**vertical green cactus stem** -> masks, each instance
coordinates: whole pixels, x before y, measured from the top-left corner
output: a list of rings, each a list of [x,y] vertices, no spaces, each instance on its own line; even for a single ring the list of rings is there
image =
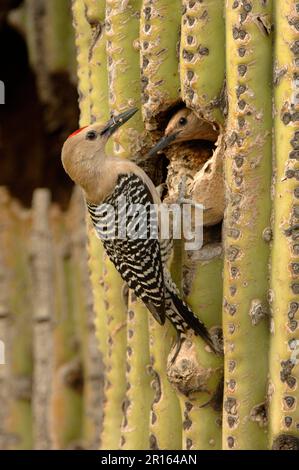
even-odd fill
[[[265,426],[265,410],[266,380],[268,369],[268,307],[267,302],[269,249],[267,236],[270,220],[271,142],[272,121],[271,114],[272,41],[271,26],[272,1],[262,2],[258,0],[242,1],[228,0],[226,10],[227,86],[229,108],[226,141],[227,149],[225,163],[225,172],[227,192],[227,206],[225,215],[224,238],[225,257],[224,268],[223,326],[225,355],[223,442],[223,449],[265,449],[267,438]]]
[[[275,5],[275,67],[274,71],[275,135],[275,177],[273,238],[271,262],[271,287],[272,315],[270,349],[270,443],[280,438],[280,445],[282,449],[285,443],[282,435],[290,435],[299,437],[298,383],[299,379],[299,330],[298,326],[299,303],[298,299],[299,289],[299,250],[298,237],[299,205],[298,201],[299,193],[298,175],[299,171],[299,133],[298,76],[299,70],[298,59],[299,55],[298,24],[299,19],[298,4],[295,0],[276,0]]]
[[[104,298],[103,259],[104,255],[104,249],[102,244],[96,236],[91,221],[87,220],[88,232],[88,250],[89,258],[88,262],[90,273],[90,278],[93,295],[93,307],[95,314],[95,319],[96,335],[99,343],[99,347],[102,354],[102,358],[105,365],[107,354],[107,339],[108,337],[106,316]]]
[[[111,111],[120,112],[134,106],[141,108],[140,85],[139,44],[139,24],[141,0],[106,0],[106,30],[107,46],[108,68],[109,92],[109,103]],[[129,157],[133,155],[138,155],[145,144],[144,126],[139,111],[128,123],[120,128],[114,139],[114,153],[119,156],[125,157]]]
[[[192,272],[192,280],[189,279],[188,286],[184,286],[184,291],[188,291],[186,299],[191,307],[195,310],[198,315],[209,328],[216,326],[221,326],[222,294],[221,281],[223,264],[222,257],[222,248],[220,243],[212,243],[203,246],[198,252],[189,252],[184,261],[184,268]],[[187,280],[184,281],[187,285]]]
[[[36,13],[36,0],[27,0],[24,4],[25,14],[24,12],[25,18],[25,27],[28,52],[29,59],[31,66],[36,67],[39,58],[38,55],[38,47],[37,43],[38,43],[36,35],[37,35],[36,26],[38,26],[36,19],[37,14]],[[39,10],[39,21],[43,17],[45,9],[45,1],[42,0],[39,4],[40,9]]]
[[[223,1],[211,2],[183,1],[183,8],[180,62],[181,88],[181,95],[186,104],[209,120],[221,122],[223,116],[219,110],[221,94],[224,83],[225,57],[224,48],[224,38]],[[184,380],[183,363],[199,368],[193,376],[200,375],[200,369],[213,371],[210,378],[204,377],[210,391],[216,390],[221,379],[222,359],[217,357],[212,358],[210,354],[205,354],[203,344],[199,341],[195,340],[190,349],[184,347],[182,356],[168,371],[169,378],[177,388],[183,416],[183,433],[182,438],[183,448],[190,449],[203,449],[220,448],[221,432],[219,421],[220,415],[219,408],[216,412],[209,406],[200,409],[201,404],[210,400],[209,395],[200,391],[189,400],[181,391],[185,386]],[[204,290],[197,277],[193,286],[197,293],[195,302],[199,299]],[[222,285],[219,275],[219,265],[211,270],[215,269],[214,276],[218,281],[218,286]],[[220,309],[214,309],[218,314],[216,324],[220,324],[219,315]],[[213,70],[216,76],[215,80],[211,80],[211,70]],[[194,305],[194,310],[198,312],[198,305]],[[221,295],[221,287],[219,291],[219,299]],[[184,285],[186,280],[184,274]]]
[[[214,327],[221,327],[222,291],[221,286],[223,263],[221,246],[219,244],[205,245],[198,253],[200,259],[195,261],[191,259],[192,252],[189,252],[189,256],[185,258],[184,269],[192,272],[192,281],[190,286],[185,286],[189,292],[186,299],[188,303],[209,328]],[[182,409],[184,415],[183,428],[183,447],[199,450],[218,450],[222,448],[222,386],[221,373],[213,384],[214,394],[204,400],[211,403],[201,407],[202,399],[200,396],[198,400],[187,400],[186,397],[181,397]],[[223,359],[220,357],[209,356],[208,361],[209,368],[215,367],[221,370],[223,366]]]
[[[100,22],[104,22],[105,18],[105,14],[106,0],[83,0],[86,10],[86,16],[91,26],[95,25]]]
[[[182,448],[182,428],[180,404],[176,393],[167,378],[166,372],[169,353],[176,340],[176,334],[174,328],[167,319],[162,328],[150,315],[149,318],[149,326],[150,362],[149,371],[152,377],[151,385],[154,392],[154,397],[152,403],[150,417],[150,432],[149,439],[150,449],[171,449],[176,450]],[[181,273],[181,245],[180,241],[175,240],[169,263],[172,277],[178,286],[180,286],[181,280]]]
[[[0,409],[0,443],[1,449],[5,450],[9,448],[9,437],[10,430],[8,426],[12,399],[10,391],[11,371],[11,367],[3,367],[3,362],[10,359],[10,352],[11,346],[9,340],[11,336],[10,332],[11,316],[9,301],[9,279],[7,267],[7,242],[10,238],[9,230],[8,217],[10,201],[7,191],[2,187],[0,189],[0,214],[2,222],[0,232],[0,342],[1,363],[0,372],[0,397],[2,405]]]
[[[80,115],[80,126],[89,125],[91,120],[90,109],[90,99],[89,92],[90,88],[89,77],[89,53],[91,41],[91,30],[85,14],[85,5],[83,0],[72,0],[72,4],[73,22],[75,30],[75,41],[77,52],[77,66],[79,99]]]
[[[77,32],[78,68],[80,97],[85,96],[81,110],[81,121],[82,125],[95,121],[104,123],[109,118],[106,42],[104,25],[105,17],[105,1],[83,0],[77,15],[83,15],[86,21],[81,18],[77,23],[77,28],[81,30]],[[104,308],[109,303],[105,300],[103,275],[104,263],[103,257],[104,253],[102,245],[96,236],[93,228],[88,218],[87,224],[88,230],[88,246],[90,277],[93,294],[93,307],[95,314],[96,333],[99,347],[104,365],[107,367],[106,390],[110,387],[114,378],[113,387],[117,383],[113,374],[108,374],[112,370],[110,353],[108,362],[108,339],[114,336],[107,323],[109,317],[109,309]],[[112,429],[115,423],[115,416],[120,416],[117,425],[120,429],[121,417],[121,404],[124,394],[120,385],[120,399],[115,401],[113,395],[111,402],[104,412],[104,417],[102,443],[102,448],[118,448],[119,434],[114,441],[114,435],[109,436],[109,429]],[[85,437],[94,441],[93,434],[97,424],[95,419],[91,419],[87,415],[84,423]],[[124,305],[118,305],[119,310],[115,312],[115,318],[124,317]],[[89,388],[85,394],[85,401],[92,399],[93,390]],[[107,269],[114,270],[114,266],[110,265]],[[109,283],[106,283],[106,289],[110,288]],[[125,343],[122,351],[125,355]],[[124,370],[121,376],[124,382]],[[107,393],[108,402],[111,394]],[[81,55],[80,46],[84,48]],[[116,287],[120,284],[117,280]],[[112,288],[111,295],[115,292]],[[120,342],[122,347],[121,339],[117,338]],[[88,94],[88,101],[86,94],[86,90]],[[112,276],[117,274],[113,272]],[[88,356],[86,359],[88,364]]]
[[[71,259],[69,239],[66,235],[66,226],[63,216],[59,211],[52,215],[52,230],[54,243],[55,283],[55,298],[53,340],[53,378],[51,404],[51,432],[54,449],[64,449],[70,447],[76,442],[80,442],[82,437],[82,368],[81,355],[78,349],[78,344],[82,342],[82,330],[78,327],[76,293],[77,286],[73,286],[73,278],[77,275]]]
[[[66,219],[66,223],[70,234],[71,262],[71,269],[72,275],[71,279],[72,309],[76,321],[78,336],[80,340],[80,354],[83,366],[82,377],[78,374],[75,383],[79,392],[82,387],[82,379],[84,384],[83,395],[82,440],[85,448],[92,449],[97,449],[99,446],[103,404],[103,368],[94,329],[94,312],[92,308],[93,304],[87,267],[87,258],[86,247],[87,237],[85,229],[86,208],[82,197],[82,193],[80,187],[75,187],[70,204]],[[97,264],[101,267],[101,260],[99,259]],[[104,316],[102,310],[101,315]]]
[[[38,92],[42,102],[47,105],[51,103],[52,95],[52,86],[49,74],[47,68],[46,37],[45,30],[45,26],[47,22],[47,6],[49,2],[45,0],[28,0],[25,2],[26,28],[26,37],[28,46],[29,58],[31,64],[36,74],[36,81]]]
[[[224,0],[183,0],[183,10],[181,32],[180,60],[181,93],[183,99],[188,107],[195,110],[198,114],[210,121],[215,121],[219,123],[223,121],[222,111],[225,74],[225,41]]]
[[[123,292],[124,284],[118,273],[106,255],[104,256],[104,297],[107,326],[107,346],[105,388],[104,420],[101,438],[101,449],[116,449],[120,448],[121,427],[123,416],[123,412],[122,407],[125,399],[126,387],[126,379],[125,372],[126,364],[125,360],[126,354],[126,334],[127,306]]]
[[[105,16],[106,0],[84,0],[86,8],[86,15],[91,28],[92,38],[89,53],[90,94],[89,94],[91,105],[91,121],[104,122],[109,118],[108,86],[107,65],[106,43],[105,24]]]
[[[8,199],[7,210],[2,210],[1,219],[5,228],[2,231],[2,237],[6,236],[6,242],[2,247],[6,263],[6,272],[3,276],[8,282],[6,288],[6,294],[9,301],[9,310],[11,314],[10,322],[12,326],[10,334],[7,338],[6,351],[6,365],[1,367],[10,367],[11,381],[7,384],[11,387],[10,394],[9,419],[8,438],[8,446],[13,450],[31,449],[33,445],[32,426],[31,394],[33,365],[32,360],[32,304],[30,300],[30,272],[28,264],[28,242],[31,225],[29,212],[16,205],[12,200]],[[4,400],[3,406],[7,405]]]
[[[149,429],[150,409],[153,397],[153,393],[150,386],[150,376],[148,371],[149,359],[149,334],[147,326],[147,310],[141,301],[137,299],[133,292],[129,291],[129,297],[127,323],[127,353],[126,376],[126,397],[123,405],[124,415],[122,426],[121,441],[121,449],[147,450],[149,447]]]
[[[72,64],[74,57],[74,41],[72,24],[71,19],[71,0],[53,0],[46,4],[47,13],[46,14],[47,18],[45,28],[45,38],[46,58],[48,71],[51,73],[56,72],[66,72],[72,68]]]
[[[170,349],[176,339],[176,335],[171,324],[167,321],[163,328],[154,320],[150,316],[149,320],[150,332],[150,365],[149,369],[152,376],[152,387],[154,391],[154,397],[151,408],[150,419],[150,426],[149,443],[152,450],[159,449],[180,450],[182,446],[181,411],[179,401],[175,392],[168,380],[166,375],[167,361]]]
[[[188,338],[183,344],[174,364],[167,369],[169,379],[177,391],[181,407],[182,417],[182,448],[188,450],[213,450],[221,448],[221,419],[223,375],[222,359],[211,351],[207,353],[205,344],[202,340],[194,341],[194,338]]]
[[[105,37],[103,27],[104,19],[105,1],[73,0],[73,8],[74,24],[76,32],[78,75],[79,81],[78,85],[81,116],[80,122],[81,126],[86,125],[93,121],[104,122],[109,116],[108,103],[107,70]],[[107,365],[108,349],[108,334],[107,317],[110,312],[105,309],[104,290],[103,271],[104,267],[103,256],[103,248],[88,220],[88,246],[90,277],[93,294],[93,305],[96,317],[95,318],[96,332],[100,350],[104,364]],[[112,442],[105,438],[110,435],[105,432],[111,420],[111,428],[113,428],[113,419],[116,414],[113,403],[108,413],[106,409],[103,427],[104,431],[102,441],[103,448],[117,448],[119,437],[113,442],[114,435],[112,430]],[[86,432],[93,431],[92,421],[87,419],[85,423]],[[90,389],[85,397],[86,401],[92,392]],[[119,315],[123,315],[123,305],[119,311]],[[116,402],[116,409],[120,409],[120,403]],[[120,429],[121,416],[117,425]]]
[[[168,368],[167,372],[169,379],[176,390],[180,403],[182,419],[182,448],[189,450],[221,449],[221,424],[223,361],[221,357],[206,351],[206,347],[202,339],[188,338],[184,343],[174,363]],[[193,252],[184,252],[182,259],[182,269],[184,276],[180,283],[182,287],[183,294],[187,295],[187,301],[196,313],[202,318],[209,327],[217,325],[219,330],[222,293],[219,287],[222,267],[221,256],[221,246],[208,250],[208,256],[205,250],[205,256],[215,257],[214,261],[205,262],[197,257]],[[178,267],[172,266],[172,271],[178,271]],[[213,283],[207,282],[213,277]]]
[[[178,49],[180,29],[181,11],[181,0],[174,0],[170,2],[167,0],[143,0],[141,12],[140,35],[141,73],[143,111],[143,115],[146,121],[151,120],[156,114],[166,110],[179,100],[179,90]]]
[[[54,291],[53,274],[54,264],[53,241],[50,229],[50,219],[49,215],[50,207],[50,192],[46,189],[36,189],[33,194],[32,211],[31,257],[32,261],[32,283],[34,291],[33,306],[33,351],[34,363],[32,397],[33,426],[34,438],[34,448],[38,450],[44,450],[51,449],[53,444],[51,432],[51,424],[49,411],[52,394],[53,354],[53,334]]]
[[[43,67],[43,73],[50,74],[57,72],[67,72],[73,69],[75,54],[73,31],[71,20],[71,0],[54,0],[50,2],[42,0],[27,0],[23,5],[25,25],[26,37],[28,44],[30,62],[36,70],[37,75],[42,72],[38,69]],[[43,93],[49,93],[48,89]],[[49,83],[43,83],[45,86]]]
[[[111,111],[119,112],[131,106],[141,107],[140,88],[139,43],[139,24],[141,0],[130,0],[126,2],[118,0],[106,0],[106,28],[109,84],[109,102]],[[120,444],[122,448],[137,448],[144,449],[148,448],[148,433],[151,391],[149,378],[146,374],[146,367],[149,363],[149,352],[145,346],[148,342],[147,310],[137,302],[132,300],[132,294],[130,293],[129,313],[127,329],[127,387],[125,399],[123,403],[123,424]],[[139,112],[127,125],[122,127],[114,138],[114,153],[119,156],[129,158],[140,154],[145,144],[146,137],[144,131],[144,126],[140,114]],[[120,288],[123,284],[116,272],[114,276]],[[138,381],[142,381],[142,391],[138,386]],[[107,406],[112,403],[107,394]],[[125,365],[125,351],[121,356]],[[140,434],[140,425],[144,430],[144,435]],[[111,275],[114,268],[110,265]],[[135,327],[129,327],[133,323]]]
[[[105,25],[105,16],[106,0],[84,0],[86,10],[86,17],[89,23],[91,30],[91,39],[89,51],[89,73],[90,89],[89,96],[90,102],[91,122],[99,122],[104,123],[109,117],[108,88],[107,65]],[[103,278],[103,260],[104,250],[102,245],[96,235],[89,217],[87,217],[88,243],[90,278],[92,287],[95,316],[96,333],[99,343],[99,347],[102,354],[102,358],[105,364],[107,352],[107,325],[104,301]]]

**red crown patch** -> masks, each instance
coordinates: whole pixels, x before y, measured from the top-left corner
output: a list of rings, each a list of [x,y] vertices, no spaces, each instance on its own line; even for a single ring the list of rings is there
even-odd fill
[[[70,134],[68,138],[69,138],[79,133],[87,127],[88,126],[84,126],[84,127],[78,129],[71,134]]]

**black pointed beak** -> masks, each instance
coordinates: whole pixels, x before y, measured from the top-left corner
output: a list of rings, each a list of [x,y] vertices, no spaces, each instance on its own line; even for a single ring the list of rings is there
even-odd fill
[[[131,109],[112,117],[111,118],[106,124],[102,130],[100,135],[106,135],[110,137],[115,131],[129,120],[138,110],[138,108],[131,108]]]
[[[171,134],[165,136],[161,138],[153,148],[149,151],[148,156],[148,157],[152,157],[153,156],[158,152],[162,150],[170,144],[175,141],[176,138],[178,134],[178,132]]]

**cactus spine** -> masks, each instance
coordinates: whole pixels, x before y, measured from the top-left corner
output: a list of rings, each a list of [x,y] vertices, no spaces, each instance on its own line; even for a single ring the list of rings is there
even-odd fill
[[[150,405],[152,396],[147,368],[149,361],[147,310],[141,303],[136,300],[133,294],[129,292],[127,307],[127,341],[124,345],[127,353],[122,355],[122,361],[126,362],[126,391],[122,406],[123,412],[120,447],[126,449],[136,448],[141,449],[148,449],[148,434]],[[106,5],[107,53],[108,57],[109,99],[110,109],[117,112],[131,106],[141,107],[140,95],[139,46],[138,42],[139,34],[139,11],[141,2],[135,0],[124,3],[121,1],[107,0]],[[140,156],[144,145],[144,128],[139,112],[136,117],[132,119],[127,126],[123,126],[114,139],[114,153],[120,156],[127,157],[133,154]],[[143,435],[139,430],[143,428]],[[142,383],[142,387],[137,385]],[[120,279],[119,283],[123,284]]]
[[[53,263],[53,240],[49,230],[49,220],[50,194],[47,189],[38,189],[34,192],[33,203],[32,256],[33,287],[35,292],[33,309],[34,313],[33,318],[34,323],[33,328],[33,355],[35,359],[33,378],[33,391],[32,404],[34,435],[34,445],[36,450],[51,449],[53,444],[49,411],[52,389],[53,363],[53,314],[54,308]]]
[[[46,7],[47,11],[47,18],[45,26],[45,46],[46,52],[47,68],[51,73],[72,71],[75,56],[74,51],[74,44],[73,29],[71,23],[71,15],[70,0],[53,0],[47,3]]]
[[[110,110],[117,112],[131,106],[141,106],[146,128],[152,135],[146,134],[139,114],[114,137],[114,153],[126,157],[134,154],[140,163],[151,138],[155,140],[167,112],[182,99],[186,105],[223,131],[217,149],[204,165],[192,150],[190,195],[197,201],[204,199],[209,207],[215,190],[218,199],[215,220],[220,221],[223,211],[222,163],[225,139],[225,173],[227,200],[224,229],[224,261],[223,314],[225,361],[222,449],[265,449],[268,443],[267,428],[267,383],[269,342],[268,325],[268,272],[270,231],[271,131],[272,1],[248,0],[183,1],[183,13],[181,17],[179,1],[153,0],[110,0],[99,2],[74,0],[81,96],[81,124],[107,119]],[[129,293],[128,300],[124,295],[122,282],[109,261],[105,258],[104,267],[95,268],[97,259],[102,259],[101,249],[94,238],[90,246],[92,279],[95,295],[99,338],[106,369],[106,400],[102,448],[155,448],[221,449],[221,389],[222,369],[221,358],[212,356],[200,341],[187,341],[178,360],[188,360],[199,368],[192,378],[203,380],[206,388],[191,382],[192,393],[187,398],[183,375],[178,378],[175,392],[166,378],[167,358],[173,339],[171,326],[161,329],[150,317],[148,330],[145,308]],[[297,268],[298,194],[296,185],[298,169],[296,81],[298,73],[297,13],[295,0],[276,0],[275,92],[275,118],[276,167],[270,299],[272,308],[269,399],[270,403],[269,424],[270,445],[274,448],[289,445],[297,446],[298,425],[296,386],[298,379],[298,365],[292,362],[296,352],[298,296]],[[196,255],[182,254],[182,247],[177,247],[174,260],[176,278],[189,303],[211,328],[220,326],[222,252],[218,243],[211,240]],[[178,180],[172,176],[189,172],[181,163],[191,152],[182,146],[167,151],[170,161],[168,169],[169,196],[176,193]],[[209,164],[214,165],[215,179],[207,181]],[[168,376],[172,380],[178,370],[177,365],[168,368]],[[180,64],[176,54],[181,21]],[[153,399],[146,371],[147,367],[152,375]],[[224,43],[226,47],[226,89]],[[144,430],[138,435],[136,423]],[[206,238],[212,233],[205,229]],[[209,195],[205,193],[208,181]]]
[[[224,266],[224,303],[223,314],[225,361],[223,449],[262,449],[266,448],[265,408],[268,344],[267,292],[268,286],[268,261],[269,255],[268,236],[270,220],[271,142],[272,121],[271,116],[271,62],[272,58],[271,43],[271,14],[272,2],[262,2],[255,0],[246,3],[228,0],[226,12],[227,88],[229,107],[226,140],[227,150],[225,159],[227,194],[224,234],[225,261]]]
[[[179,101],[178,52],[180,21],[180,2],[176,1],[170,3],[164,0],[143,0],[141,10],[140,33],[140,54],[141,76],[142,112],[147,130],[157,130],[159,115]],[[151,384],[154,392],[154,397],[151,407],[150,418],[149,443],[150,449],[181,449],[182,433],[180,427],[180,406],[175,392],[168,381],[165,372],[167,365],[167,358],[170,350],[175,340],[175,334],[172,327],[169,323],[163,329],[150,318],[149,322],[150,336],[150,364],[149,368],[152,378]]]
[[[96,2],[91,0],[84,0],[86,8],[86,14],[91,30],[91,41],[89,49],[89,68],[90,90],[89,94],[91,114],[91,122],[95,121],[100,122],[105,122],[109,117],[108,88],[107,65],[106,43],[105,22],[105,10],[106,0],[101,0]]]
[[[222,358],[212,357],[208,357],[208,367],[216,369],[216,374],[211,386],[209,395],[198,394],[198,400],[184,400],[184,418],[183,422],[184,436],[184,448],[188,448],[200,450],[216,450],[222,448],[221,437],[222,439],[222,420],[223,364]],[[187,299],[188,303],[204,322],[208,327],[221,328],[221,314],[222,298],[221,279],[223,264],[221,244],[215,244],[215,245],[203,247],[199,252],[201,259],[190,266],[190,261],[185,260],[184,266],[193,269],[194,277]]]
[[[109,113],[108,106],[108,90],[106,74],[106,60],[104,23],[105,1],[83,1],[73,0],[72,7],[76,37],[78,72],[79,105],[81,114],[80,125],[84,126],[95,120],[104,122],[108,117]],[[108,354],[108,339],[107,312],[105,308],[103,270],[104,270],[103,249],[96,236],[89,222],[88,227],[88,260],[91,273],[90,277],[93,296],[93,307],[96,315],[95,320],[96,332],[103,363],[106,367]],[[96,440],[94,433],[99,425],[96,418],[92,420],[86,414],[85,425],[85,436],[89,441],[91,436],[95,446]],[[93,401],[92,383],[85,393],[85,402]],[[99,395],[100,408],[103,407],[103,396],[100,389]],[[91,363],[87,364],[87,368],[92,375],[93,367]],[[99,418],[103,412],[99,408]],[[91,352],[86,350],[87,355]]]
[[[126,396],[123,405],[124,416],[123,417],[121,439],[120,445],[122,449],[134,449],[145,450],[149,448],[149,422],[150,406],[153,398],[153,394],[150,385],[150,377],[148,372],[149,358],[149,334],[147,326],[147,311],[141,301],[137,299],[133,292],[130,291],[127,320],[127,345],[126,384]]]
[[[224,104],[223,95],[225,79],[225,43],[224,2],[220,0],[197,2],[183,0],[183,11],[181,21],[180,66],[181,94],[184,101],[196,114],[205,118],[218,127],[222,126]],[[197,375],[201,378],[196,385],[197,391],[192,395],[193,401],[181,395],[183,418],[183,449],[221,449],[221,415],[222,359],[205,353],[202,343],[197,340],[195,344],[185,351],[187,357],[198,367]],[[221,327],[220,305],[222,292],[221,270],[222,266],[222,255],[220,246],[207,241],[199,251],[185,253],[183,268],[184,275],[183,289],[189,303],[209,327],[217,327],[218,335]],[[224,201],[222,166],[223,152],[221,144],[211,157],[207,156],[203,159],[204,165],[201,160],[204,155],[199,147],[198,155],[193,154],[192,179],[188,185],[192,199],[210,208],[207,217],[212,217],[214,223],[222,219]],[[204,228],[204,238],[209,239],[209,230]],[[210,378],[208,371],[213,371]],[[213,282],[207,282],[210,277]],[[209,167],[209,172],[204,170]]]
[[[90,104],[90,98],[89,91],[90,93],[89,72],[89,49],[91,41],[91,36],[92,36],[88,21],[85,15],[85,3],[81,0],[73,0],[72,4],[73,22],[75,30],[75,42],[77,53],[77,64],[78,86],[79,96],[80,118],[80,126],[82,127],[89,124],[91,119]]]
[[[140,78],[139,59],[138,55],[139,49],[139,11],[142,0],[131,0],[123,2],[122,0],[106,0],[106,25],[109,87],[109,104],[111,111],[120,112],[129,107],[136,106],[140,108]],[[139,111],[130,121],[127,125],[121,127],[114,139],[114,153],[119,156],[125,157],[138,154],[144,145],[143,132],[144,127]]]
[[[32,339],[31,320],[32,304],[30,300],[30,275],[28,263],[28,252],[27,248],[30,222],[29,213],[13,202],[2,187],[0,193],[0,205],[2,225],[0,234],[1,254],[0,338],[1,342],[1,373],[0,377],[1,385],[1,432],[0,445],[2,449],[31,449],[33,444],[33,437],[31,396],[33,359],[32,354]]]
[[[104,123],[109,117],[108,87],[105,24],[105,8],[106,4],[105,0],[94,1],[92,0],[84,0],[86,15],[90,28],[89,35],[90,40],[89,47],[89,59],[88,63],[89,69],[88,73],[90,85],[89,95],[90,105],[90,120]],[[104,252],[102,244],[99,241],[94,231],[91,221],[87,217],[88,237],[88,246],[90,277],[92,287],[93,299],[93,306],[95,313],[95,320],[96,332],[103,361],[106,362],[107,350],[107,325],[104,300],[103,261]],[[87,63],[82,63],[81,67],[87,67]],[[81,119],[83,119],[83,114],[81,111]]]
[[[146,121],[150,120],[152,125],[152,120],[156,114],[166,110],[179,100],[178,52],[181,11],[181,2],[177,0],[170,2],[166,0],[143,0],[141,12],[140,37],[141,68],[142,74],[142,87],[143,115]]]
[[[101,449],[118,449],[120,444],[121,426],[123,416],[122,407],[124,401],[126,388],[125,373],[126,341],[126,306],[123,294],[123,283],[110,260],[105,255],[104,260],[104,291],[105,313],[107,323],[108,349],[106,359],[105,395],[104,410],[104,418],[103,429],[101,437]]]
[[[152,376],[152,387],[154,391],[154,398],[151,406],[149,444],[150,449],[182,449],[181,415],[179,402],[174,389],[171,386],[165,373],[167,366],[167,359],[172,345],[175,339],[175,335],[172,327],[168,321],[163,329],[151,318],[149,318],[150,334],[150,372]]]
[[[82,416],[82,366],[80,354],[78,347],[79,333],[77,313],[77,305],[74,297],[76,290],[72,284],[72,280],[75,275],[71,258],[71,247],[65,236],[66,227],[61,213],[57,213],[53,218],[53,237],[55,250],[54,255],[55,305],[53,323],[53,371],[51,405],[50,411],[51,415],[51,433],[54,449],[64,449],[81,440]]]
[[[214,122],[222,122],[223,118],[222,114],[225,71],[225,34],[224,11],[224,4],[223,0],[213,0],[195,1],[183,0],[183,9],[180,54],[180,70],[182,97],[187,106],[193,109],[208,120]]]
[[[298,4],[294,1],[283,1],[277,0],[275,4],[275,52],[274,87],[275,113],[274,118],[275,140],[275,154],[274,215],[271,266],[271,290],[272,310],[270,356],[270,385],[269,389],[270,407],[270,446],[277,449],[289,448],[298,449],[299,438],[298,383],[299,378],[298,349],[299,340],[298,319],[299,305],[298,301],[299,287],[298,279],[299,257],[298,230],[299,210],[298,199],[299,195],[298,184],[299,133],[298,124],[298,97],[297,93],[299,44],[298,39]]]

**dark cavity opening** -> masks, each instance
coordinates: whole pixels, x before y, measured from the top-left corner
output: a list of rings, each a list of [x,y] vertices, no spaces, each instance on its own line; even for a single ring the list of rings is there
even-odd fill
[[[2,67],[1,79],[5,85],[5,104],[0,106],[0,156],[1,162],[0,185],[7,187],[13,197],[19,200],[26,208],[31,206],[33,191],[40,187],[50,188],[52,195],[52,199],[64,209],[68,206],[72,190],[73,184],[62,168],[60,157],[61,148],[65,139],[77,126],[79,114],[77,102],[78,98],[75,85],[71,83],[68,73],[63,71],[48,76],[52,95],[47,104],[43,103],[38,93],[37,78],[29,63],[26,42],[21,32],[8,23],[5,18],[1,18],[0,25],[0,51]]]

